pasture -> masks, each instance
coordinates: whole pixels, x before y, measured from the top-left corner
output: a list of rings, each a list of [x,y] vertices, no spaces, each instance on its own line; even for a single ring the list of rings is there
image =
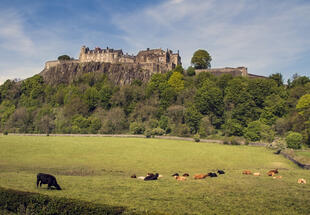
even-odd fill
[[[310,214],[310,171],[301,169],[280,155],[275,155],[264,147],[234,146],[184,141],[137,138],[89,137],[62,137],[0,136],[0,186],[17,190],[35,192],[52,196],[64,197],[117,206],[125,206],[137,211],[158,211],[171,214]],[[45,185],[41,188],[36,188],[36,174],[40,172],[47,173],[55,175],[59,184],[63,190],[47,190]],[[218,169],[224,169],[226,173],[216,178],[208,178],[201,180],[194,180],[193,175],[199,173],[207,173]],[[144,176],[149,172],[158,173],[165,176],[156,181],[145,181],[129,178],[133,174]],[[177,173],[189,173],[190,177],[185,181],[177,181],[170,175]],[[266,174],[269,169],[278,168],[282,179],[274,179]],[[260,172],[262,176],[242,175],[242,171],[247,169],[256,172]],[[297,183],[298,178],[305,178],[308,183],[302,185]]]

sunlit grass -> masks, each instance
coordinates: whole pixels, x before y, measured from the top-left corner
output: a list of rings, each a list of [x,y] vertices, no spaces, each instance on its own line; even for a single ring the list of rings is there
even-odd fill
[[[310,185],[298,185],[296,180],[300,177],[310,180],[310,172],[299,168],[280,155],[276,155],[262,147],[238,146],[232,146],[204,143],[197,143],[185,141],[132,138],[82,137],[26,137],[6,136],[0,138],[0,186],[24,191],[37,192],[48,195],[80,199],[93,202],[114,205],[121,205],[140,210],[153,210],[167,212],[173,214],[215,214],[310,214]],[[43,172],[55,175],[63,191],[52,191],[45,189],[37,189],[35,183],[37,172]],[[199,173],[205,173],[222,168],[228,173],[217,178],[208,178],[204,180],[194,180],[191,176],[187,181],[179,182],[170,176],[175,172],[192,174]],[[130,175],[134,173],[138,176],[143,176],[150,172],[157,172],[165,176],[159,180],[146,182],[136,179],[131,179]],[[279,168],[283,179],[273,179],[265,174],[271,168]],[[263,174],[259,177],[247,176],[240,174],[245,168]]]

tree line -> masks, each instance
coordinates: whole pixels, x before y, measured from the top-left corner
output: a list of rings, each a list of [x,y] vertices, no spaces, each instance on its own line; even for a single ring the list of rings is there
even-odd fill
[[[138,80],[133,81],[130,85],[120,86],[114,84],[103,74],[87,73],[79,77],[68,85],[47,85],[41,76],[37,75],[22,81],[16,81],[8,80],[0,86],[0,130],[4,132],[25,133],[76,133],[109,134],[127,133],[153,135],[166,135],[186,136],[215,137],[234,136],[243,137],[250,141],[273,141],[276,136],[283,137],[290,135],[296,136],[304,143],[310,145],[310,77],[294,75],[285,85],[281,74],[273,74],[267,79],[251,79],[244,77],[237,77],[227,74],[216,77],[209,73],[203,72],[195,76],[195,68],[203,68],[210,67],[211,56],[204,64],[202,63],[196,64],[192,62],[194,67],[190,67],[186,71],[180,66],[164,74],[154,74],[146,84]]]

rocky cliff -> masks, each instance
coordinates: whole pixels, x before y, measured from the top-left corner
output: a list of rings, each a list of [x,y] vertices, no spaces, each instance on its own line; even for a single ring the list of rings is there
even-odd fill
[[[140,80],[146,82],[150,79],[153,72],[149,70],[143,69],[142,65],[136,64],[127,63],[117,64],[106,63],[94,62],[84,63],[72,62],[67,63],[60,63],[59,65],[49,68],[45,68],[39,75],[43,76],[45,82],[49,84],[55,85],[63,83],[63,84],[67,84],[71,83],[83,74],[91,72],[96,73],[106,74],[109,79],[116,84],[122,85],[129,84],[135,80]]]

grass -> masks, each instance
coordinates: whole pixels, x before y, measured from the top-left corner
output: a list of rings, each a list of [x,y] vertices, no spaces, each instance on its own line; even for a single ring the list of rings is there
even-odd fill
[[[291,162],[279,155],[275,155],[270,151],[262,147],[240,146],[233,146],[205,143],[197,143],[185,141],[133,138],[93,137],[57,137],[3,136],[0,139],[0,186],[23,191],[36,192],[53,196],[72,198],[98,203],[120,206],[124,206],[141,211],[159,211],[173,214],[310,214],[310,186],[297,184],[297,178],[303,178],[310,181],[310,172],[299,168]],[[44,188],[37,189],[35,184],[37,172],[49,173],[56,176],[63,191],[51,191]],[[216,178],[208,178],[204,180],[194,180],[191,176],[187,181],[179,182],[169,176],[176,172],[193,174],[200,173],[205,173],[225,168],[226,174]],[[131,179],[130,175],[144,176],[149,172],[157,172],[165,176],[157,181],[143,181],[136,179]],[[278,168],[283,179],[273,179],[265,174],[271,168]],[[245,168],[263,174],[259,177],[242,175],[241,173]]]
[[[295,150],[291,152],[291,153],[295,159],[304,164],[310,165],[310,150]]]

